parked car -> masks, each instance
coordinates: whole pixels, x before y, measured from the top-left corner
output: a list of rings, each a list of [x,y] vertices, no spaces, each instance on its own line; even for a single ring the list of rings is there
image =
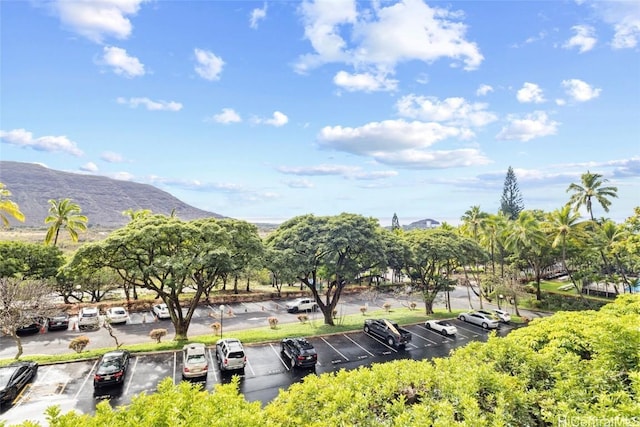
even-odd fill
[[[117,350],[108,352],[103,355],[98,363],[93,382],[95,390],[103,387],[113,385],[122,385],[125,379],[130,359],[130,352],[127,350]]]
[[[313,345],[305,338],[299,337],[295,338],[286,338],[281,341],[281,353],[288,358],[292,368],[296,367],[301,368],[308,368],[315,367],[317,360],[317,352]]]
[[[315,311],[319,308],[314,299],[310,298],[299,298],[286,304],[286,308],[289,313],[293,313],[311,311]]]
[[[122,307],[112,307],[106,310],[106,316],[108,321],[112,324],[125,323],[129,319],[129,315],[126,309]]]
[[[7,404],[11,404],[27,383],[31,381],[36,375],[38,368],[38,363],[31,361],[20,361],[4,366],[0,367],[0,406]]]
[[[47,326],[49,331],[56,330],[67,330],[69,326],[69,319],[70,317],[68,313],[64,312],[59,313],[52,316],[47,319]]]
[[[241,341],[235,338],[225,338],[217,341],[216,344],[216,358],[221,371],[238,370],[244,369],[247,359]]]
[[[496,314],[500,321],[504,323],[508,323],[511,321],[511,317],[509,313],[503,310],[499,309],[493,309],[494,313]]]
[[[495,329],[499,327],[499,321],[494,318],[490,315],[476,311],[474,312],[470,312],[462,313],[458,316],[459,320],[477,325],[482,327],[485,329]]]
[[[169,311],[168,306],[164,303],[153,305],[152,310],[155,316],[156,316],[160,319],[168,319],[171,317]]]
[[[436,331],[446,336],[452,336],[457,334],[457,328],[450,322],[446,320],[427,320],[425,323],[425,327],[432,330]]]
[[[385,319],[365,319],[364,332],[373,334],[384,340],[389,346],[396,347],[401,347],[407,344],[412,339],[412,335],[408,330],[401,328],[398,324]]]
[[[100,326],[100,322],[99,311],[97,307],[84,307],[80,309],[78,316],[78,329],[82,330],[91,329],[98,329]]]
[[[16,335],[25,335],[38,333],[42,328],[46,319],[39,317],[35,317],[25,324],[21,326],[16,329]]]
[[[191,378],[206,377],[208,373],[208,362],[206,354],[206,346],[202,343],[191,343],[183,346],[183,363],[182,378]]]

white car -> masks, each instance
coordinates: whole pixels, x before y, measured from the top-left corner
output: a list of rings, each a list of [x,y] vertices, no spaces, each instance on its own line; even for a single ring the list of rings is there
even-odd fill
[[[97,307],[84,307],[79,310],[78,316],[78,329],[82,330],[91,329],[98,329],[100,326],[100,322],[99,311]]]
[[[457,334],[457,328],[447,320],[427,320],[425,323],[425,327],[432,330],[436,331],[446,336],[452,336]]]
[[[499,326],[499,321],[494,318],[489,314],[477,311],[472,312],[461,313],[458,317],[459,320],[470,323],[480,326],[485,329],[497,329]]]
[[[503,310],[499,309],[494,309],[493,311],[497,316],[501,322],[505,323],[509,323],[511,321],[511,317],[509,313]]]
[[[206,352],[206,346],[202,343],[193,343],[183,346],[183,367],[182,374],[183,378],[193,378],[206,377],[208,373],[208,362]]]
[[[289,313],[306,312],[311,311],[315,311],[319,308],[313,298],[299,298],[286,304],[286,308]]]
[[[122,323],[126,323],[129,318],[128,312],[122,307],[112,307],[106,310],[106,316],[109,323],[114,324]]]
[[[153,305],[152,310],[155,316],[156,316],[160,319],[168,319],[171,317],[169,311],[168,306],[164,303]]]

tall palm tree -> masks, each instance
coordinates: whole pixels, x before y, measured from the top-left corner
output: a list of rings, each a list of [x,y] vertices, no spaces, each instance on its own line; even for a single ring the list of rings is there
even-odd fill
[[[573,192],[568,203],[577,211],[583,206],[585,206],[589,214],[592,221],[594,221],[593,208],[593,198],[604,208],[605,212],[609,212],[609,207],[611,204],[610,198],[617,198],[617,187],[609,186],[602,186],[609,180],[603,179],[601,174],[593,174],[588,171],[581,175],[581,185],[573,183],[567,188],[566,192]]]
[[[552,245],[553,249],[559,245],[562,251],[562,267],[567,273],[576,290],[582,298],[583,296],[575,281],[571,272],[566,263],[566,254],[567,240],[575,238],[586,238],[585,227],[584,229],[585,222],[580,221],[581,215],[577,212],[572,210],[570,204],[555,210],[547,215],[547,220],[545,227],[553,239]]]
[[[9,220],[7,215],[12,217],[17,220],[23,222],[25,218],[24,214],[20,210],[18,205],[14,202],[9,199],[11,192],[7,189],[5,184],[0,183],[0,218],[2,222],[5,227],[9,227]]]
[[[480,210],[480,206],[475,205],[465,212],[465,214],[460,218],[463,223],[462,230],[468,236],[473,238],[477,243],[478,239],[478,236],[483,224],[483,221],[487,218],[488,214]]]
[[[61,228],[65,228],[74,242],[78,242],[78,231],[86,231],[88,219],[86,216],[82,215],[80,206],[68,199],[49,200],[50,207],[49,214],[45,219],[45,224],[51,224],[45,237],[45,244],[49,244],[53,238],[53,245],[56,246]]]

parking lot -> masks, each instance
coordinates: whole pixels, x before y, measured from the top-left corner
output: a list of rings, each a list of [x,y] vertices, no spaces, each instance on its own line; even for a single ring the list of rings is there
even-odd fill
[[[301,380],[307,375],[314,375],[399,359],[409,359],[420,360],[447,356],[452,349],[472,341],[485,341],[489,333],[479,327],[455,319],[451,321],[459,329],[456,337],[446,337],[426,328],[421,324],[405,326],[412,334],[412,341],[404,348],[397,349],[389,346],[373,336],[360,332],[309,338],[318,353],[318,362],[314,370],[291,369],[288,361],[281,356],[279,342],[244,346],[248,361],[240,382],[240,391],[248,401],[259,401],[265,404],[272,400],[278,392]],[[98,402],[107,398],[114,407],[131,401],[132,397],[142,392],[153,393],[159,382],[168,377],[175,383],[181,382],[182,352],[168,352],[136,355],[132,357],[123,387],[100,390],[94,394],[93,377],[96,361],[87,361],[41,366],[34,381],[24,389],[13,405],[0,414],[0,420],[12,424],[30,419],[44,424],[46,407],[57,404],[65,412],[73,409],[82,413],[93,413]],[[214,349],[207,349],[210,369],[204,387],[211,391],[216,384],[228,382],[232,374],[220,372],[216,364]],[[512,325],[501,325],[497,335],[505,335],[512,329]]]

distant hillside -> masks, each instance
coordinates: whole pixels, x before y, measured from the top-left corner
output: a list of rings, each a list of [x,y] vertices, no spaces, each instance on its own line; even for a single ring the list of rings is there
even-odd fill
[[[421,219],[423,220],[416,221],[402,227],[404,230],[421,229],[435,228],[441,225],[439,221],[432,219]]]
[[[49,207],[48,200],[70,198],[82,208],[82,213],[89,218],[89,226],[109,228],[115,228],[125,225],[129,219],[121,214],[128,209],[148,209],[155,213],[169,215],[173,210],[180,219],[187,220],[209,217],[223,218],[220,214],[208,212],[188,205],[168,193],[150,185],[118,180],[100,176],[71,173],[53,170],[36,164],[7,161],[0,161],[0,182],[4,183],[12,194],[11,199],[18,204],[27,219],[23,223],[10,219],[12,226],[19,227],[45,227],[44,220],[47,216]]]

